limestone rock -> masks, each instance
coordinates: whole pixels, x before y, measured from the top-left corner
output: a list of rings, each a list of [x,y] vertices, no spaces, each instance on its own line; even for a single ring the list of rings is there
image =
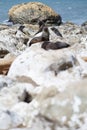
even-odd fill
[[[30,3],[25,3],[14,6],[9,10],[9,16],[10,22],[11,20],[14,24],[17,23],[21,23],[21,24],[25,23],[29,23],[34,24],[38,22],[38,20],[43,20],[49,23],[60,24],[61,24],[61,16],[55,13],[51,8],[44,4],[39,2],[28,2]]]
[[[9,26],[1,24],[0,25],[0,31],[6,29],[10,28],[9,27]]]
[[[86,20],[83,24],[82,22],[82,26],[87,26],[87,22]]]
[[[11,54],[7,54],[4,58],[0,58],[0,74],[7,74],[8,71],[13,61],[15,60],[16,56]]]
[[[11,79],[6,76],[2,75],[0,75],[0,90],[5,87],[7,87],[13,83],[14,83],[14,80]]]
[[[23,36],[23,38],[20,34],[20,37],[16,36],[16,34],[15,34],[17,30],[15,27],[15,29],[13,28],[9,28],[11,29],[7,29],[0,31],[0,48],[3,48],[3,50],[7,50],[7,51],[12,53],[16,55],[19,54],[17,53],[24,49],[26,48],[26,47],[25,43],[24,45],[26,37]]]
[[[62,128],[67,126],[67,128],[68,130],[68,127],[74,129],[79,128],[83,125],[85,124],[86,125],[87,120],[86,115],[87,117],[87,101],[86,103],[87,94],[86,96],[87,90],[87,84],[86,86],[87,80],[81,80],[83,81],[75,82],[74,82],[68,85],[64,91],[60,93],[61,92],[58,92],[57,88],[53,87],[47,88],[43,88],[37,96],[36,99],[39,105],[39,111],[40,109],[38,116],[39,114],[39,120],[42,116],[42,123],[45,119],[46,121],[46,123],[51,123],[51,127],[53,123],[55,128],[59,126]],[[34,118],[37,119],[37,117]],[[83,88],[84,85],[84,90]],[[41,121],[40,119],[39,122]],[[33,123],[32,126],[33,128]],[[52,128],[50,129],[52,130]],[[38,128],[39,130],[39,127]]]
[[[2,48],[0,48],[0,58],[4,58],[5,55],[9,53],[10,52]]]
[[[13,127],[17,127],[20,126],[23,120],[22,118],[21,120],[21,116],[20,118],[16,113],[8,111],[3,111],[5,112],[1,111],[0,112],[0,116],[1,114],[0,119],[0,130],[5,130]]]
[[[79,69],[76,69],[76,71],[72,71],[79,66],[75,64],[73,58],[73,52],[72,54],[69,50],[67,53],[67,48],[54,51],[54,50],[47,51],[41,48],[41,43],[40,43],[36,45],[33,45],[26,50],[22,55],[18,56],[11,66],[9,70],[8,75],[10,77],[14,77],[16,79],[18,77],[26,76],[32,79],[36,84],[46,86],[54,85],[60,88],[60,86],[62,86],[62,84],[60,84],[60,82],[65,83],[64,82],[63,78],[64,80],[65,78],[66,82],[68,81],[67,76],[69,76],[69,78],[74,80],[75,78],[78,79],[74,76],[78,73],[79,77]],[[64,69],[66,68],[66,71],[60,71],[62,70],[57,68],[60,68],[57,66],[61,66],[61,59],[65,59],[64,61],[62,60],[62,63],[67,62],[65,63],[69,62],[71,64],[66,64]],[[56,68],[52,70],[50,67],[53,63],[54,67],[58,62],[59,61],[60,61],[60,65],[56,66]],[[57,74],[59,75],[55,75],[55,71],[58,72],[62,72]],[[67,69],[69,67],[71,67],[71,70]],[[59,83],[59,87],[58,85]]]
[[[48,68],[49,70],[53,71],[56,76],[60,71],[63,71],[73,67],[75,64],[76,66],[76,61],[78,63],[76,59],[74,59],[76,58],[72,56],[70,57],[66,55],[67,56],[64,55],[63,57],[59,59],[56,63],[51,64]]]

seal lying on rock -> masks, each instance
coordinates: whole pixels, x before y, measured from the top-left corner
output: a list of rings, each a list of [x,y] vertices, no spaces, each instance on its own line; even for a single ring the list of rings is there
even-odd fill
[[[64,37],[62,35],[57,28],[53,27],[51,29],[57,36]]]
[[[58,42],[52,43],[54,42],[45,41],[44,43],[43,41],[41,48],[45,49],[46,50],[52,49],[53,50],[65,48],[69,47],[70,45],[66,43],[57,41]]]
[[[36,43],[44,41],[49,41],[49,31],[47,27],[43,27],[43,30],[40,36],[36,35],[33,39],[30,40],[29,45],[30,46],[35,43]]]

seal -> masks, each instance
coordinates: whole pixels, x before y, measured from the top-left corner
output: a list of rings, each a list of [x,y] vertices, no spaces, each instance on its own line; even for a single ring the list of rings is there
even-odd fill
[[[25,27],[26,26],[22,25],[17,29],[24,33],[23,30]]]
[[[55,50],[69,47],[70,45],[66,43],[58,41],[54,43],[52,42],[46,41],[42,43],[41,48],[46,49],[44,50],[49,50],[50,49]]]
[[[15,33],[16,35],[18,31],[24,33],[23,30],[23,29],[26,27],[22,25],[21,26],[20,25],[18,29]]]
[[[49,34],[50,36],[48,28],[46,26],[42,28],[44,29],[43,30],[41,35],[39,36],[37,36],[30,40],[32,41],[29,42],[29,46],[33,45],[32,44],[44,41],[49,41]]]
[[[38,23],[39,25],[39,29],[35,35],[43,31],[44,26],[45,28],[45,23],[43,21],[39,21]]]
[[[61,33],[60,34],[59,30],[54,27],[52,27],[51,30],[58,36],[63,37]]]

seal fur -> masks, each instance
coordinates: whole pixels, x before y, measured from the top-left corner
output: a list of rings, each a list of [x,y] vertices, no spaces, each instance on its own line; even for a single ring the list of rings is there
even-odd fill
[[[31,40],[29,44],[30,47],[32,44],[44,41],[49,41],[49,31],[47,27],[44,27],[42,32],[41,36],[37,36],[32,39]]]
[[[50,49],[55,50],[69,47],[70,45],[64,42],[62,42],[58,41],[54,43],[49,41],[46,41],[42,43],[41,48],[46,49],[44,50],[49,50]]]

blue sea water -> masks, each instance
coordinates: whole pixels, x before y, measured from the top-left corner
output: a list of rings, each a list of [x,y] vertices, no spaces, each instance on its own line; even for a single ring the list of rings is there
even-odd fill
[[[45,4],[46,4],[54,9],[57,13],[61,15],[64,22],[67,21],[71,21],[77,24],[80,24],[86,21],[87,21],[87,0],[0,0],[0,23],[1,23],[6,20],[8,19],[8,10],[14,5],[21,3],[37,1],[42,2]]]

